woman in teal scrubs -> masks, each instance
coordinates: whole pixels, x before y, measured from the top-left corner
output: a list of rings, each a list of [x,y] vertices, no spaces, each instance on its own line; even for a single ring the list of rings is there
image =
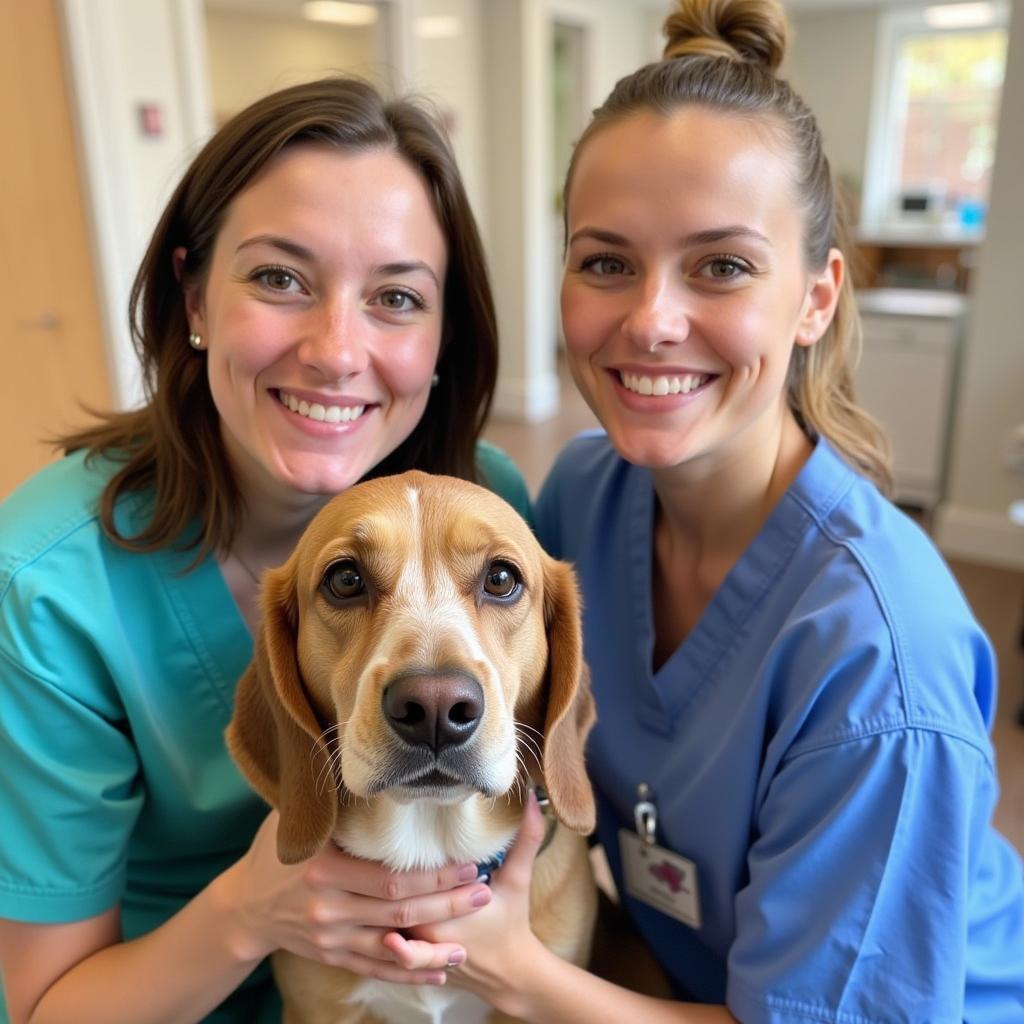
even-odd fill
[[[447,141],[429,117],[408,101],[385,102],[369,85],[338,78],[287,89],[254,104],[218,131],[189,168],[160,219],[131,293],[134,333],[148,396],[142,409],[111,414],[66,441],[67,456],[32,478],[0,507],[0,961],[9,1020],[98,1022],[255,1021],[279,1013],[263,957],[280,947],[394,981],[444,983],[444,967],[464,955],[458,945],[421,943],[415,964],[399,965],[380,942],[402,901],[407,920],[428,923],[473,911],[482,891],[473,865],[454,865],[440,874],[396,876],[331,848],[297,868],[281,866],[276,854],[276,820],[236,772],[223,743],[236,682],[251,656],[260,572],[284,560],[307,523],[330,496],[369,476],[415,468],[480,480],[528,514],[525,486],[508,458],[478,440],[495,382],[497,351],[494,313],[478,235]]]

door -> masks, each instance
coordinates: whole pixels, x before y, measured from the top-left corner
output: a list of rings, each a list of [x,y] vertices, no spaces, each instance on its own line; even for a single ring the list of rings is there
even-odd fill
[[[56,455],[48,439],[89,420],[82,407],[108,408],[111,394],[96,286],[67,90],[55,0],[0,0],[0,132],[4,153],[0,166],[0,411],[0,498]]]

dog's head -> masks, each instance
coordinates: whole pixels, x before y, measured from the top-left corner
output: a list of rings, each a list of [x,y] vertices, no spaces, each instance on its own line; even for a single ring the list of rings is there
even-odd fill
[[[570,567],[547,556],[520,517],[494,493],[463,481],[413,472],[360,484],[329,502],[311,523],[288,563],[263,576],[262,624],[253,661],[240,682],[227,738],[232,755],[254,788],[280,812],[279,855],[287,863],[308,858],[342,827],[354,804],[382,797],[400,803],[428,799],[436,805],[455,804],[474,794],[520,801],[528,778],[543,783],[558,819],[582,834],[594,827],[595,807],[583,765],[583,745],[595,715],[582,653],[576,583]]]

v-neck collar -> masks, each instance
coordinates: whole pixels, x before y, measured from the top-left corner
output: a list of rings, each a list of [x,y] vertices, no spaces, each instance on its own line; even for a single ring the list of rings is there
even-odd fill
[[[631,540],[632,593],[638,652],[642,657],[648,692],[653,699],[641,701],[641,715],[646,725],[662,732],[670,731],[675,720],[710,686],[742,641],[748,621],[794,553],[812,522],[825,516],[853,481],[852,473],[824,440],[818,439],[809,458],[750,544],[731,568],[693,628],[657,670],[653,672],[654,629],[652,580],[656,495],[650,470],[638,469],[634,473],[629,517]]]
[[[182,631],[187,638],[217,699],[229,714],[233,704],[236,685],[251,659],[253,651],[252,638],[213,554],[208,554],[195,568],[189,568],[196,552],[164,549],[157,553],[161,579]]]

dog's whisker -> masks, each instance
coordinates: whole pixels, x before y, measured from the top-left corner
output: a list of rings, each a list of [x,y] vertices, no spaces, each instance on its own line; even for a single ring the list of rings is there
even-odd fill
[[[538,729],[526,723],[516,720],[515,723],[516,728],[526,730],[535,734],[538,738],[543,739],[543,733]]]
[[[520,746],[517,750],[517,756],[523,748],[530,754],[536,762],[538,769],[542,769],[542,752],[537,742],[531,737],[525,734],[518,732],[518,724],[517,727],[517,736],[520,742]],[[524,761],[524,769],[528,768]]]

